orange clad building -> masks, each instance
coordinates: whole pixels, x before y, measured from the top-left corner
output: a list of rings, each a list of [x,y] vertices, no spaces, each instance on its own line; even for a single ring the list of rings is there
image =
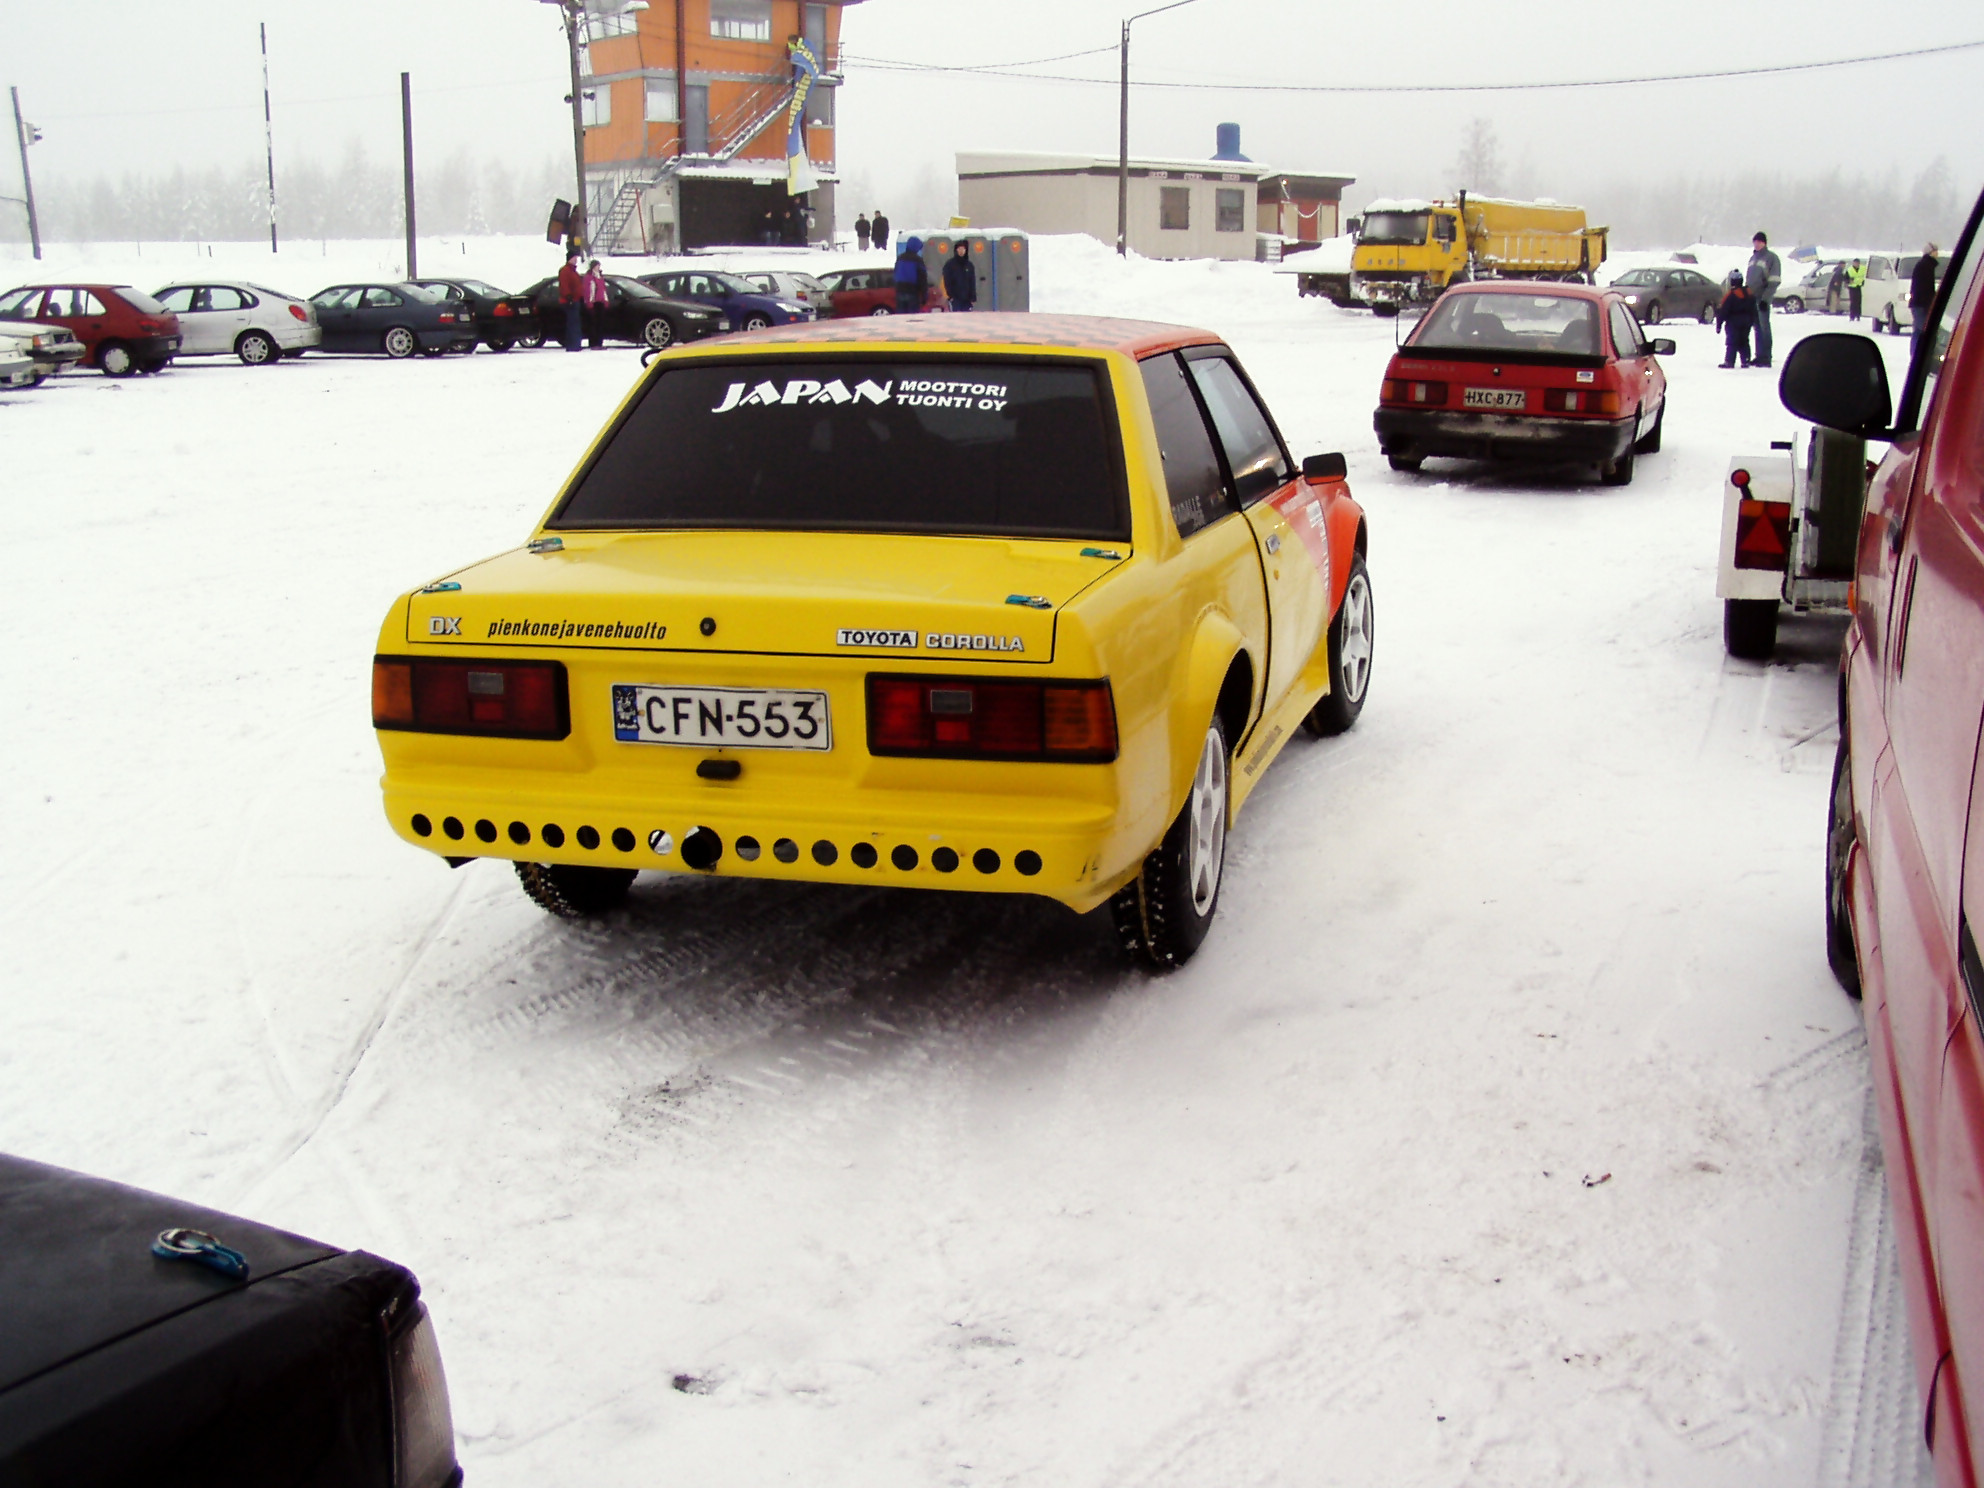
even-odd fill
[[[587,29],[582,71],[588,221],[594,246],[612,253],[665,252],[717,244],[804,243],[832,238],[835,207],[835,111],[840,84],[841,9],[860,0],[647,0],[586,0]],[[791,194],[787,152],[795,73],[789,47],[801,38],[820,69],[805,93],[803,133],[813,189]]]

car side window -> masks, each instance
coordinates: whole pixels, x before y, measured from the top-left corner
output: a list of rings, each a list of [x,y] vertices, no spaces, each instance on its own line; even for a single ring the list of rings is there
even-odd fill
[[[1231,361],[1222,356],[1191,358],[1186,363],[1207,408],[1225,454],[1239,504],[1246,508],[1293,477],[1292,472],[1271,421]]]
[[[389,308],[402,305],[404,301],[398,294],[382,287],[374,286],[363,290],[362,303],[365,308]]]
[[[1636,356],[1643,353],[1644,348],[1637,324],[1632,315],[1621,302],[1615,301],[1610,306],[1611,329],[1615,355],[1622,357]]]
[[[1181,537],[1187,538],[1234,511],[1203,412],[1176,354],[1162,354],[1139,364],[1159,443],[1167,495],[1173,518]]]
[[[215,311],[233,311],[245,308],[243,297],[239,292],[228,286],[211,286],[207,291],[209,298],[209,308]]]
[[[156,297],[167,310],[181,314],[190,312],[195,291],[192,286],[178,286],[164,292]],[[0,306],[0,313],[4,313],[4,306]]]

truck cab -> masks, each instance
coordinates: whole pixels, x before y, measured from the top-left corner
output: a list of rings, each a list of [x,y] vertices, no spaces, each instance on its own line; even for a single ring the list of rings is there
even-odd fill
[[[1381,314],[1394,313],[1403,302],[1436,298],[1468,262],[1468,247],[1459,209],[1449,204],[1412,200],[1374,202],[1365,212],[1362,229],[1352,262],[1352,294]]]

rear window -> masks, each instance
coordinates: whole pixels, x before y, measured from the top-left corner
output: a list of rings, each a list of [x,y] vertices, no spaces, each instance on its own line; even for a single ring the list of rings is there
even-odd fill
[[[627,413],[549,524],[553,528],[741,528],[1126,539],[1130,536],[1113,416],[1098,365],[1010,358],[958,360],[861,359],[741,361],[671,367],[656,378]]]
[[[130,288],[120,286],[117,290],[118,296],[125,300],[132,308],[143,314],[151,314],[156,315],[168,313],[164,305],[147,293]]]
[[[1549,354],[1599,355],[1597,320],[1592,302],[1568,296],[1515,293],[1450,294],[1439,301],[1407,344],[1415,351],[1456,350],[1492,350]]]

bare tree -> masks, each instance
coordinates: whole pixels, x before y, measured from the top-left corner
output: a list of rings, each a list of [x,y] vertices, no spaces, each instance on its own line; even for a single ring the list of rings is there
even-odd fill
[[[1452,168],[1456,182],[1461,188],[1482,193],[1493,193],[1501,188],[1503,168],[1498,138],[1492,122],[1487,117],[1477,116],[1472,119],[1463,135],[1459,154]]]

